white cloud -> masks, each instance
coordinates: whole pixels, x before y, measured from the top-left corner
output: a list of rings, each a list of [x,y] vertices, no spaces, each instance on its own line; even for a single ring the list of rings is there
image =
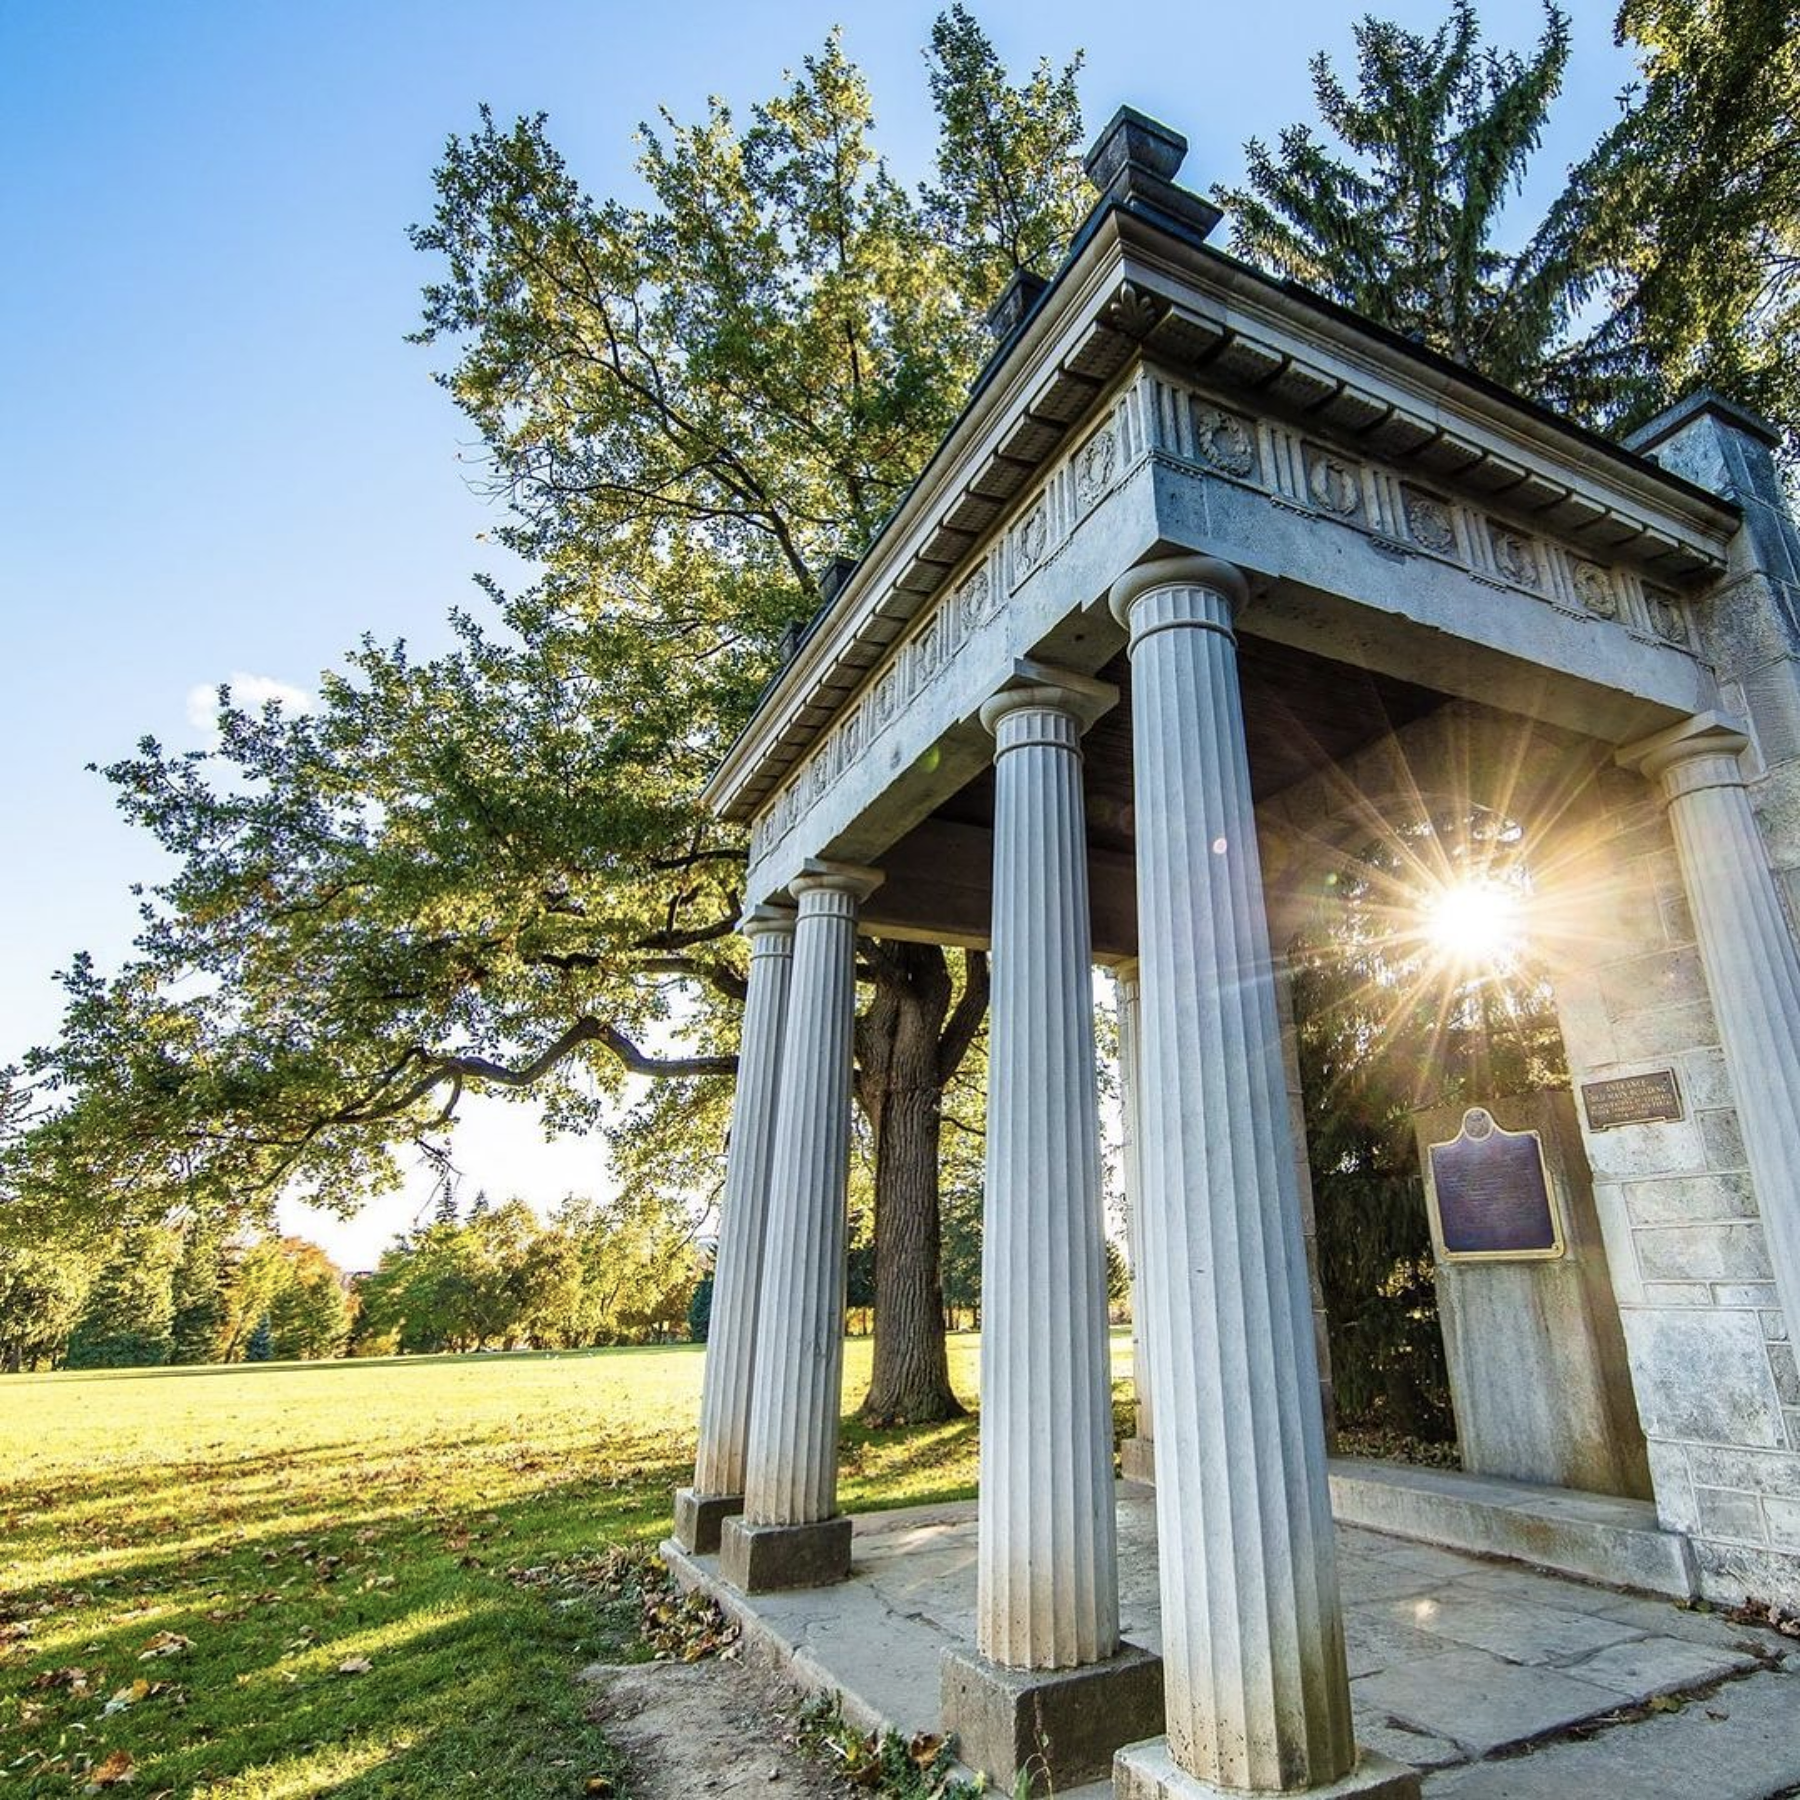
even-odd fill
[[[271,699],[279,700],[290,713],[309,713],[316,705],[316,696],[308,691],[270,676],[234,671],[226,678],[235,705],[254,712]],[[197,730],[210,735],[215,729],[218,706],[217,687],[217,683],[196,685],[189,690],[186,701],[186,712],[189,723]]]

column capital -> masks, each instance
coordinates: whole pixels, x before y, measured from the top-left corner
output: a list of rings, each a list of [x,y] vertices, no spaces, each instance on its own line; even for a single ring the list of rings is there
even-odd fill
[[[1140,981],[1140,963],[1138,957],[1132,957],[1113,962],[1110,971],[1115,981],[1122,986],[1137,986]]]
[[[1745,778],[1739,758],[1751,741],[1737,723],[1712,711],[1700,713],[1652,735],[1621,747],[1616,754],[1617,763],[1659,783],[1665,803],[1703,788],[1744,785]]]
[[[751,942],[753,954],[769,951],[779,951],[790,946],[797,919],[796,908],[770,903],[763,903],[747,908],[738,923],[738,931]]]
[[[885,880],[884,872],[871,867],[809,857],[803,863],[800,871],[787,884],[788,890],[800,904],[800,911],[807,911],[807,897],[828,894],[848,895],[853,901],[860,902],[874,892]]]
[[[984,727],[996,736],[1001,719],[1022,710],[1050,711],[1074,717],[1082,733],[1119,702],[1119,689],[1113,685],[1067,669],[1026,658],[1018,658],[1005,685],[982,705],[978,714]]]
[[[1234,565],[1206,555],[1193,554],[1160,558],[1135,566],[1113,583],[1109,598],[1110,609],[1118,623],[1132,633],[1134,642],[1145,633],[1142,626],[1133,624],[1133,609],[1137,602],[1150,593],[1186,589],[1218,597],[1223,607],[1194,607],[1191,616],[1174,616],[1160,624],[1183,624],[1223,631],[1230,636],[1231,620],[1248,599],[1248,584],[1244,573]]]

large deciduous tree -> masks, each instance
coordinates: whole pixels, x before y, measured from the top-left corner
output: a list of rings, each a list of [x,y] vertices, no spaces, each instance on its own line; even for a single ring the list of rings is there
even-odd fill
[[[293,1187],[342,1206],[397,1178],[395,1150],[411,1142],[437,1155],[465,1091],[531,1092],[557,1128],[612,1117],[629,1074],[665,1077],[615,1132],[619,1158],[690,1194],[717,1186],[722,1095],[744,975],[734,929],[743,870],[742,838],[700,815],[697,789],[823,594],[818,571],[866,547],[962,404],[986,352],[981,314],[1015,267],[1050,272],[1081,209],[1073,71],[1044,67],[1015,89],[971,16],[958,6],[934,26],[930,70],[945,146],[932,188],[915,196],[875,156],[870,95],[835,36],[743,124],[719,101],[699,121],[644,128],[640,200],[593,200],[564,165],[543,118],[481,122],[445,148],[433,216],[414,235],[437,265],[418,337],[450,353],[441,380],[480,432],[504,541],[540,571],[525,592],[490,591],[491,613],[458,616],[452,649],[425,660],[368,640],[304,713],[222,705],[217,750],[178,756],[151,741],[108,770],[125,811],[173,855],[177,873],[146,899],[138,957],[112,980],[76,961],[62,1040],[32,1062],[62,1101],[18,1165],[23,1204],[158,1220],[177,1208],[235,1215]],[[954,1410],[942,1347],[936,1223],[937,1089],[968,1052],[986,997],[982,958],[869,944],[862,965],[873,986],[856,1089],[876,1138],[880,1313],[871,1416],[913,1420]]]

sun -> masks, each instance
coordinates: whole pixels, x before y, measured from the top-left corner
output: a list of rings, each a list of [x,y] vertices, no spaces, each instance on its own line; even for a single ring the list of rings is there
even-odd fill
[[[1522,948],[1524,935],[1523,907],[1518,889],[1485,876],[1473,876],[1451,882],[1436,889],[1423,904],[1424,936],[1443,962],[1465,970],[1501,970],[1513,963]]]

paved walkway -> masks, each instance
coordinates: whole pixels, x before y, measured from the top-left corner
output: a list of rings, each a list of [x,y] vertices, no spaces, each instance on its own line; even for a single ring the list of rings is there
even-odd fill
[[[1800,1647],[1792,1639],[1672,1604],[1340,1525],[1339,1563],[1358,1742],[1425,1770],[1430,1800],[1599,1800],[1677,1795],[1684,1800],[1761,1800],[1800,1789]],[[938,1654],[948,1644],[974,1642],[976,1519],[973,1502],[858,1517],[852,1580],[836,1588],[755,1598],[721,1595],[805,1686],[842,1693],[846,1716],[865,1728],[888,1723],[905,1733],[938,1729]],[[1122,1636],[1160,1650],[1153,1494],[1126,1483],[1119,1490]],[[716,1558],[685,1559],[689,1570],[714,1578]],[[1110,1791],[1102,1784],[1076,1791],[1083,1799]],[[1650,1708],[1658,1696],[1694,1697]]]

